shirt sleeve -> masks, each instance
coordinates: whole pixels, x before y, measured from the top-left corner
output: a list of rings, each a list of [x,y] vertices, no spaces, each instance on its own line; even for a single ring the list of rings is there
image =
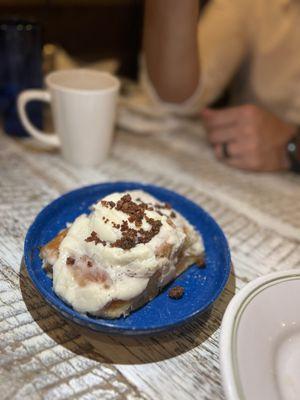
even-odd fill
[[[183,115],[192,115],[199,112],[199,110],[216,100],[231,80],[241,64],[246,54],[249,50],[249,45],[247,31],[247,25],[250,17],[248,14],[247,0],[212,0],[205,9],[200,18],[198,29],[198,41],[200,64],[200,81],[193,95],[182,103],[171,103],[163,101],[157,93],[149,78],[144,61],[141,64],[141,83],[153,103],[168,113]]]

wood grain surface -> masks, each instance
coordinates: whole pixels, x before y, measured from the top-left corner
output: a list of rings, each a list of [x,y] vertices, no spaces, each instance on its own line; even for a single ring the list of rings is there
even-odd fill
[[[215,161],[200,127],[150,137],[119,132],[109,159],[97,169],[77,168],[66,164],[58,153],[41,149],[31,142],[14,141],[1,134],[0,139],[0,363],[0,398],[5,400],[66,399],[152,399],[181,400],[200,399],[213,400],[224,399],[220,378],[218,341],[221,318],[233,294],[251,280],[270,272],[300,267],[300,178],[291,174],[251,174],[233,170]],[[23,263],[23,243],[26,232],[38,211],[49,202],[64,192],[84,185],[115,180],[130,180],[154,183],[177,191],[195,201],[214,216],[225,232],[230,243],[234,271],[224,292],[211,311],[180,330],[166,335],[140,339],[128,339],[91,334],[68,323],[49,307],[32,286]]]

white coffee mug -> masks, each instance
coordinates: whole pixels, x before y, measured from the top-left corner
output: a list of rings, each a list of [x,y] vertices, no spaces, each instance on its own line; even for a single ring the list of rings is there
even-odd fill
[[[45,79],[47,90],[27,90],[21,93],[18,98],[18,111],[22,122],[28,133],[45,144],[61,147],[62,153],[66,160],[76,165],[93,166],[101,163],[108,155],[112,140],[116,109],[117,97],[120,84],[119,80],[108,73],[85,69],[75,69],[52,72]],[[46,134],[32,125],[26,113],[26,103],[37,100],[49,102],[52,108],[55,132],[51,134]]]

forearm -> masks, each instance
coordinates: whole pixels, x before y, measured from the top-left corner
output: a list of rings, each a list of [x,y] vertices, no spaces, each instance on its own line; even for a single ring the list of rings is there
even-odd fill
[[[198,8],[198,0],[146,0],[145,7],[144,38],[144,50],[146,61],[147,69],[150,79],[158,94],[163,100],[171,102],[182,102],[191,96],[197,88],[199,80],[199,60],[197,40]]]

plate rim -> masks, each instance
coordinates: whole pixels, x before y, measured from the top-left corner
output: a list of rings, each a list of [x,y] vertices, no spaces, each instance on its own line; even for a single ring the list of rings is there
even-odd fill
[[[24,265],[33,284],[46,302],[64,317],[79,325],[97,332],[120,335],[146,335],[168,331],[179,327],[185,324],[204,312],[219,298],[227,284],[231,271],[231,257],[230,250],[227,239],[222,229],[212,216],[201,207],[193,201],[178,193],[170,189],[150,183],[131,181],[118,181],[104,182],[80,187],[69,191],[61,195],[53,200],[41,209],[32,222],[26,234],[24,242]],[[53,296],[53,294],[48,292],[36,277],[33,268],[31,268],[31,256],[28,250],[32,234],[35,229],[35,225],[49,212],[59,205],[63,201],[76,194],[87,190],[94,191],[100,187],[104,189],[113,189],[115,185],[136,186],[140,189],[147,192],[147,188],[153,188],[162,192],[167,195],[175,195],[180,201],[196,208],[200,209],[203,214],[217,229],[225,252],[224,275],[218,289],[210,300],[204,304],[202,308],[193,312],[187,317],[179,321],[156,328],[123,328],[110,324],[110,320],[106,320],[105,325],[97,323],[96,319],[91,321],[89,317],[84,314],[79,313],[61,299]],[[72,313],[77,313],[80,321],[76,321],[77,317],[72,315]],[[97,326],[99,329],[93,328],[89,323]],[[136,190],[131,188],[130,190]]]
[[[264,290],[271,286],[277,285],[285,281],[290,280],[300,279],[300,268],[296,268],[283,271],[275,272],[259,277],[248,283],[234,296],[227,307],[223,317],[221,325],[219,345],[220,355],[220,364],[222,383],[226,396],[227,400],[246,400],[239,381],[238,371],[236,369],[234,357],[234,351],[236,343],[237,333],[239,322],[243,314],[252,300]]]

